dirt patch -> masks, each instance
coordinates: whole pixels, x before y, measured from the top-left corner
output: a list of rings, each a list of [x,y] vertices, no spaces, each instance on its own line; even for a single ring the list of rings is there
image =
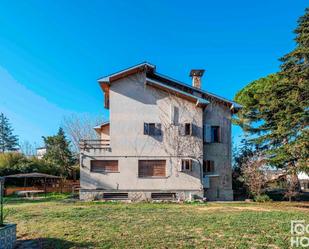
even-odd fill
[[[268,212],[272,210],[270,209],[269,209],[261,207],[255,206],[257,207],[232,207],[235,209],[242,211],[257,211]]]
[[[241,207],[204,207],[198,208],[198,210],[205,211],[223,211],[227,212],[248,211],[254,211],[265,212],[269,212],[272,210],[265,208],[256,206],[254,207],[248,207],[245,206]]]

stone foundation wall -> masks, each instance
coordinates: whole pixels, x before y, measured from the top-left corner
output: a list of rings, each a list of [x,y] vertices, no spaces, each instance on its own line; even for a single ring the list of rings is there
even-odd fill
[[[177,201],[191,201],[195,199],[202,199],[203,197],[203,190],[197,191],[188,190],[178,191],[180,190],[172,191],[135,191],[117,190],[119,191],[111,190],[112,191],[104,190],[91,190],[81,189],[80,192],[80,200],[88,201],[97,200],[103,200],[103,194],[106,193],[128,193],[128,201],[136,202],[141,201],[154,201],[151,197],[152,192],[153,193],[175,193],[176,195],[174,199],[172,200]]]

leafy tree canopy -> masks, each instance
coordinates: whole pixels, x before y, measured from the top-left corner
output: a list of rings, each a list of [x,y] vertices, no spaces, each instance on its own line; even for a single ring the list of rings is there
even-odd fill
[[[47,151],[43,158],[45,160],[50,163],[55,165],[60,168],[60,169],[64,175],[69,175],[71,171],[73,166],[76,162],[76,158],[73,155],[70,149],[70,142],[68,141],[62,128],[59,128],[59,130],[57,134],[53,136],[43,137],[44,143],[45,143],[46,151]]]
[[[21,153],[15,152],[8,152],[4,153],[0,153],[0,176],[4,176],[13,174],[26,173],[31,173],[36,172],[49,174],[54,175],[59,175],[62,173],[59,168],[52,164],[45,161],[46,160],[39,159],[35,157],[27,157]]]

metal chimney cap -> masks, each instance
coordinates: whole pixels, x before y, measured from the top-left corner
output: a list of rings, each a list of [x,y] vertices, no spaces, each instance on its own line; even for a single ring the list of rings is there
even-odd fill
[[[205,71],[204,69],[193,69],[190,71],[190,75],[188,75],[192,77],[195,76],[199,76],[199,77],[203,76],[203,75]]]

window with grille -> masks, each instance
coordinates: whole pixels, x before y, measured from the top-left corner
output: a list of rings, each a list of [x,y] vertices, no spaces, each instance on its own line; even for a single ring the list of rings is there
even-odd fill
[[[139,160],[138,163],[138,176],[141,177],[165,177],[166,175],[166,160]]]
[[[118,167],[118,160],[91,160],[90,165],[91,166],[90,171],[93,172],[119,172]]]

